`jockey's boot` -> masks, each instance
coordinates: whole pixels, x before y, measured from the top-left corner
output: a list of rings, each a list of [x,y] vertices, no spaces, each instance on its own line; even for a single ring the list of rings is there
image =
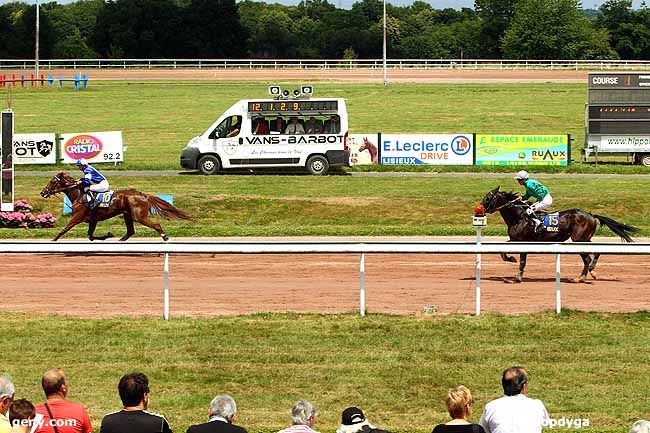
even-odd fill
[[[96,194],[91,191],[87,191],[87,205],[90,210],[94,210],[98,205],[99,204],[97,200]]]
[[[544,229],[544,225],[540,219],[538,219],[536,215],[532,215],[531,217],[534,224],[534,230],[535,234],[539,234],[543,233]]]

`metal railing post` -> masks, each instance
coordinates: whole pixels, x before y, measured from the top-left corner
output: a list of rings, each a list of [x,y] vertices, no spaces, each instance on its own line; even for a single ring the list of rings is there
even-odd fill
[[[163,314],[164,320],[169,320],[169,312],[170,308],[169,297],[169,253],[165,252],[164,257],[164,309]]]
[[[556,255],[556,313],[559,314],[561,313],[561,284],[560,261],[560,255],[558,252]]]
[[[360,256],[360,314],[362,317],[365,316],[366,311],[365,302],[365,253],[362,252]]]

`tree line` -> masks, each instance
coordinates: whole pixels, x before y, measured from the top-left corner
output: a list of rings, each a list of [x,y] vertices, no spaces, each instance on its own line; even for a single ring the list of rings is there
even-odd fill
[[[233,0],[79,0],[70,4],[46,3],[40,5],[40,58],[347,58],[381,58],[383,43],[383,0],[359,0],[349,9],[338,8],[326,0],[303,0],[294,7],[247,0],[237,2]],[[596,10],[582,10],[580,0],[475,0],[474,9],[435,9],[429,4],[419,0],[408,6],[387,5],[387,53],[390,58],[593,59],[650,59],[650,10],[644,5],[638,10],[632,9],[632,0],[608,0]],[[0,5],[0,59],[34,59],[36,5],[19,2]]]

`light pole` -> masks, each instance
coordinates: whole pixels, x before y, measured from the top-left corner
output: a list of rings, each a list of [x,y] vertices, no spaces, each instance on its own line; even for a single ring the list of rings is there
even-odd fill
[[[39,0],[36,0],[36,18],[35,41],[35,79],[37,79],[39,74],[39,39],[40,27]]]
[[[386,0],[383,0],[383,82],[385,86],[388,84],[387,75],[387,66],[386,62],[387,52],[387,46],[386,29],[387,25],[386,20]]]

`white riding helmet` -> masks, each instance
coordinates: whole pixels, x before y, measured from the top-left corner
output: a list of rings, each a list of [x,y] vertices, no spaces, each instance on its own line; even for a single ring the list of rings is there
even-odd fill
[[[514,178],[517,180],[528,180],[529,176],[528,172],[524,170],[522,170],[518,172],[516,177]]]

